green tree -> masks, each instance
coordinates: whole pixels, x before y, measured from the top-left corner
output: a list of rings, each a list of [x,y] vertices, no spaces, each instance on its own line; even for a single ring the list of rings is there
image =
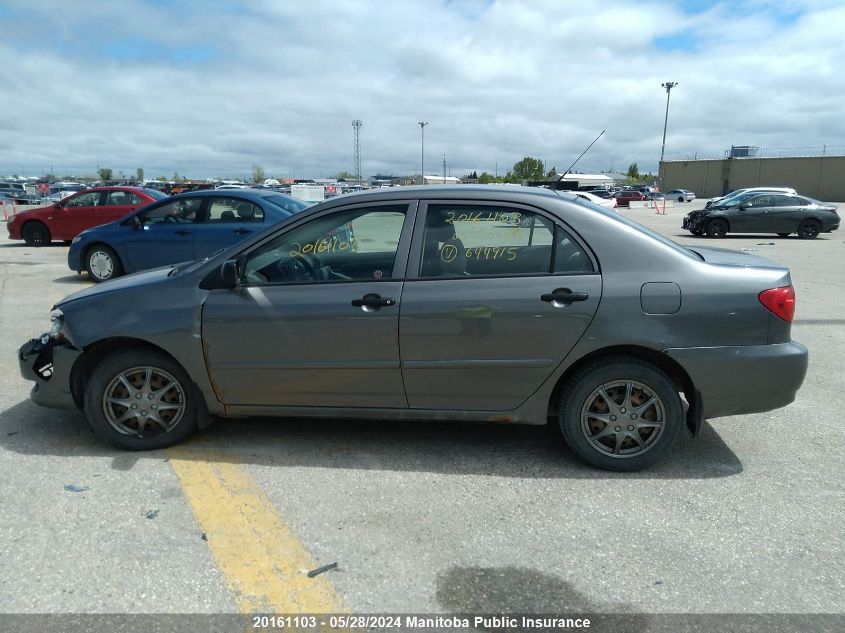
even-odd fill
[[[105,182],[113,180],[113,172],[111,168],[104,168],[98,168],[98,173],[100,180]]]
[[[546,174],[546,177],[549,178],[553,176],[557,175],[556,167],[553,166]]]
[[[144,169],[140,167],[136,169],[136,180],[141,183],[143,183],[144,179]]]
[[[636,180],[640,180],[640,175],[637,163],[632,163],[628,168],[626,175],[631,179]]]
[[[526,157],[514,164],[512,173],[509,173],[507,177],[513,178],[516,182],[524,180],[532,181],[543,180],[545,172],[543,162],[539,159],[531,157]]]
[[[254,183],[262,183],[266,179],[266,175],[264,170],[262,166],[254,164],[252,170],[252,179]]]
[[[338,172],[335,177],[335,179],[340,180],[340,179],[349,180],[355,179],[355,175],[345,170]]]
[[[493,183],[502,182],[502,178],[498,178],[492,174],[485,171],[480,174],[477,181],[481,184],[488,184]]]

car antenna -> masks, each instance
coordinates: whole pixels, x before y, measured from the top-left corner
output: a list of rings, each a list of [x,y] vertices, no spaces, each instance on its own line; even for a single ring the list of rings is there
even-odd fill
[[[558,179],[556,182],[560,182],[570,171],[587,152],[599,139],[605,132],[607,130],[602,130],[601,132],[594,140],[579,156],[567,169]]]

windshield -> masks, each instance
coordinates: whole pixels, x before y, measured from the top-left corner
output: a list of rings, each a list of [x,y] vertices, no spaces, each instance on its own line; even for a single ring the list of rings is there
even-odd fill
[[[580,198],[576,198],[573,202],[600,213],[609,218],[633,228],[672,248],[683,255],[700,260],[704,259],[701,255],[692,250],[682,246],[666,237],[652,230],[645,226],[627,218],[616,212]]]
[[[721,201],[721,205],[731,208],[737,206],[754,195],[757,195],[753,193],[747,194],[741,194],[727,198]]]

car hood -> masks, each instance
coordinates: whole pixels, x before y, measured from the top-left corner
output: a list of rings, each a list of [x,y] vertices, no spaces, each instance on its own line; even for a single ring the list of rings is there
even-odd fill
[[[16,221],[30,217],[39,217],[40,214],[47,210],[51,209],[53,205],[45,206],[16,212],[14,215]]]
[[[688,249],[698,254],[708,263],[713,264],[751,267],[774,268],[787,270],[787,267],[759,256],[744,252],[717,247],[709,247],[687,246]]]
[[[144,286],[149,286],[161,283],[166,283],[173,278],[168,275],[175,265],[170,265],[163,267],[149,270],[121,277],[93,286],[72,294],[66,297],[56,304],[60,307],[69,303],[117,291]]]

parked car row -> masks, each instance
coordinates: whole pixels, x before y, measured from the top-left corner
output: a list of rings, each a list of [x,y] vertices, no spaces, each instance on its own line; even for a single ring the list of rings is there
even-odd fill
[[[44,246],[54,241],[70,242],[68,265],[75,272],[87,271],[92,282],[102,282],[130,272],[202,258],[306,208],[307,204],[271,190],[246,189],[215,191],[201,191],[170,197],[156,190],[137,187],[99,187],[81,191],[49,206],[21,212],[9,218],[7,225],[10,239],[22,239],[30,246]]]

